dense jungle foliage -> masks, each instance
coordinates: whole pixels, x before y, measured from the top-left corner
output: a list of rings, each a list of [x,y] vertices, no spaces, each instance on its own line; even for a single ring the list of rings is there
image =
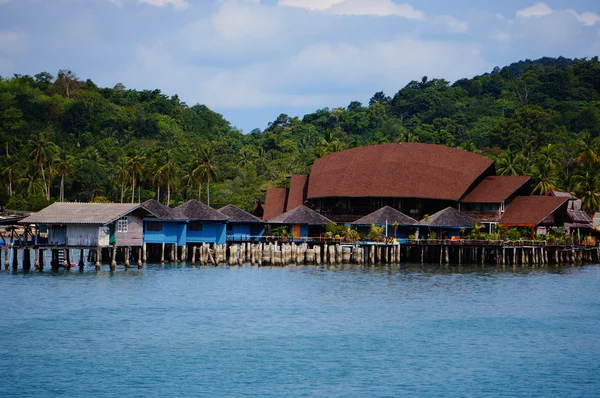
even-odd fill
[[[392,96],[378,91],[367,104],[352,102],[346,107],[318,110],[301,118],[281,114],[265,129],[243,134],[234,128],[219,114],[202,105],[187,106],[176,96],[168,97],[159,90],[130,90],[119,84],[112,88],[97,87],[91,80],[84,81],[68,70],[60,70],[56,77],[45,71],[34,76],[20,75],[0,80],[0,178],[0,202],[8,208],[36,210],[55,200],[128,202],[156,198],[172,205],[197,197],[215,207],[232,203],[248,210],[255,201],[264,198],[264,187],[285,186],[289,174],[308,172],[314,159],[349,147],[389,142],[418,142],[442,144],[480,153],[497,161],[498,173],[505,175],[530,175],[536,177],[536,193],[543,194],[553,188],[575,193],[590,211],[599,210],[600,172],[600,61],[595,57],[591,59],[546,58],[522,61],[474,78],[451,82],[426,77],[410,83]]]

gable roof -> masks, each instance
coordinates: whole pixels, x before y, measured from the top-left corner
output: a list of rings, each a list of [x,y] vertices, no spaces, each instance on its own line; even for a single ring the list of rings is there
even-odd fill
[[[494,167],[493,161],[477,154],[440,145],[417,143],[388,143],[354,148],[330,154],[316,160],[312,167],[308,184],[308,199],[335,197],[388,197],[425,198],[458,201],[479,177]]]
[[[532,178],[524,176],[490,176],[483,179],[462,201],[464,203],[500,203],[506,200],[528,182]]]
[[[529,226],[534,227],[541,223],[546,218],[556,211],[560,207],[568,201],[568,197],[556,196],[519,196],[514,199],[507,207],[500,221],[501,225],[522,226]]]
[[[286,211],[286,207],[287,195],[288,190],[285,188],[268,188],[266,194],[266,199],[263,208],[264,209],[263,218],[266,221],[270,220],[282,214]]]
[[[297,207],[303,205],[306,199],[306,195],[308,179],[308,175],[292,175],[290,182],[286,207],[292,209]]]
[[[299,206],[287,212],[276,217],[269,221],[269,223],[276,224],[294,224],[317,225],[321,225],[333,222],[315,211],[305,206]]]
[[[154,199],[152,199],[142,203],[142,207],[152,213],[156,218],[165,220],[174,219],[174,213],[173,209],[161,203]]]
[[[23,224],[91,224],[106,225],[124,216],[141,207],[141,204],[87,203],[56,202],[38,212],[31,215],[23,219],[20,223]]]
[[[582,210],[582,202],[579,198],[575,200],[569,200],[567,210],[567,214],[573,223],[584,224],[592,224],[593,220],[590,217],[586,212]]]
[[[174,209],[174,216],[178,219],[187,219],[191,221],[227,221],[228,217],[216,210],[196,200],[191,200],[184,203]]]
[[[379,225],[385,225],[386,223],[390,225],[396,222],[400,225],[413,225],[417,223],[416,220],[393,208],[389,206],[385,206],[372,213],[357,220],[352,223],[354,225],[368,225],[372,224]]]
[[[251,214],[231,204],[217,210],[229,218],[228,223],[263,223],[263,221]]]
[[[473,224],[477,224],[476,220],[452,207],[448,207],[428,217],[428,221],[424,219],[418,222],[418,226],[439,227],[466,228],[470,228]]]

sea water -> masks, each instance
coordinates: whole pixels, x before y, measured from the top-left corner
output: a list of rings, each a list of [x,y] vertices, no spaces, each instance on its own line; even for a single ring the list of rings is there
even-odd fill
[[[147,265],[144,269],[58,272],[0,272],[1,309],[0,326],[0,397],[241,397],[323,397],[462,396],[587,397],[600,396],[600,266],[535,269],[453,268],[410,266],[359,266],[207,267]]]

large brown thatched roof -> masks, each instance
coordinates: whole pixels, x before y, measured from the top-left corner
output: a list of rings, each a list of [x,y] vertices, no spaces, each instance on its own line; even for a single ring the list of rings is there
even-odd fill
[[[266,196],[264,207],[263,220],[268,221],[282,214],[286,211],[287,193],[287,188],[271,188],[267,189]]]
[[[229,218],[228,223],[262,223],[263,221],[251,214],[231,204],[219,209],[218,211],[225,215]]]
[[[269,221],[269,223],[276,224],[294,224],[317,225],[321,225],[332,222],[330,220],[313,210],[305,206],[300,206],[276,217]]]
[[[423,219],[418,224],[419,226],[455,228],[468,228],[477,223],[476,220],[452,207],[448,207],[428,217],[428,220]]]
[[[20,223],[23,224],[91,224],[106,225],[124,216],[141,207],[141,204],[74,203],[62,202],[56,202],[38,212],[31,215],[23,219]]]
[[[512,201],[506,208],[505,212],[500,221],[500,224],[510,226],[522,226],[535,227],[568,201],[568,197],[552,196],[519,196]]]
[[[417,223],[416,220],[393,208],[389,206],[386,206],[370,214],[359,219],[352,223],[354,225],[368,225],[372,224],[379,225],[385,225],[386,223],[390,225],[396,222],[400,225],[412,225]]]
[[[288,195],[286,208],[292,209],[305,204],[306,194],[308,179],[308,175],[292,175],[290,182],[290,187]]]
[[[403,197],[426,198],[458,201],[477,179],[489,169],[493,167],[493,162],[485,157],[472,153],[439,145],[415,143],[392,143],[354,148],[328,155],[315,161],[310,174],[307,197],[311,199],[330,197]]]
[[[156,218],[165,220],[169,220],[174,218],[174,210],[171,208],[153,199],[147,201],[142,203],[142,207],[152,213]]]
[[[190,200],[175,208],[174,211],[174,215],[176,219],[187,219],[191,221],[227,221],[228,217],[216,210],[196,200]]]
[[[462,201],[465,203],[501,203],[513,195],[518,190],[530,180],[530,177],[518,176],[489,176],[482,180]]]

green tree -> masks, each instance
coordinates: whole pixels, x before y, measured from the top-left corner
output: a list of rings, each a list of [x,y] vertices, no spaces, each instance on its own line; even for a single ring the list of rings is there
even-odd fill
[[[74,166],[74,158],[66,150],[62,149],[54,160],[53,167],[55,171],[61,178],[60,182],[59,201],[62,202],[65,200],[65,177],[73,172]]]

